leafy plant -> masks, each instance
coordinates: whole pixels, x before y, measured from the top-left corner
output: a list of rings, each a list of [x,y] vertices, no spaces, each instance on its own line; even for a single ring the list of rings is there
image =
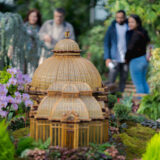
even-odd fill
[[[157,120],[160,116],[160,96],[159,92],[155,91],[151,94],[147,95],[142,98],[139,109],[138,108],[138,113],[143,114],[154,120]]]
[[[34,147],[38,148],[43,150],[48,149],[48,148],[51,143],[51,139],[49,138],[44,142],[40,139],[39,138],[38,142],[35,142],[33,143]]]
[[[10,123],[8,125],[8,129],[13,130],[11,131],[17,130],[21,128],[25,128],[24,127],[29,125],[29,120],[26,120],[25,122],[25,117],[23,116],[17,116],[19,117],[14,117],[11,121],[7,122]]]
[[[159,134],[155,134],[148,143],[147,146],[146,151],[147,152],[143,154],[142,160],[159,160],[160,158],[160,151],[159,153],[160,147],[160,132]]]
[[[19,157],[23,151],[27,149],[30,149],[34,147],[33,142],[35,141],[30,137],[23,137],[25,138],[21,138],[18,143],[17,146],[17,147],[16,153]]]
[[[9,135],[7,131],[7,124],[6,126],[5,121],[1,121],[0,124],[0,159],[3,160],[8,160],[6,159],[10,160],[14,160],[14,155],[15,151],[14,146],[11,141]]]
[[[128,93],[124,93],[123,99],[121,99],[120,103],[121,103],[125,105],[129,108],[131,109],[133,104],[132,99],[133,101],[133,94],[129,95],[126,94]]]
[[[129,114],[131,110],[130,108],[129,108],[125,105],[120,103],[116,103],[114,106],[113,110],[114,110],[116,118],[119,120],[117,121],[127,120],[129,116]]]
[[[122,98],[122,92],[118,91],[114,94],[118,97],[116,98]]]
[[[113,158],[107,153],[109,152],[103,152],[109,147],[111,147],[111,144],[107,143],[101,144],[103,145],[99,145],[91,143],[90,144],[90,150],[86,153],[87,159],[91,160],[90,159],[98,160],[102,159],[100,160],[106,160],[110,158]]]
[[[114,105],[117,101],[117,96],[115,95],[109,94],[108,97],[108,106],[111,110],[114,106]]]

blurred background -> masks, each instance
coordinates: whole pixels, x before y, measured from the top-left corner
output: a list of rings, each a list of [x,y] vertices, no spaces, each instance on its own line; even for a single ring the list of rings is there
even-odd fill
[[[75,31],[76,39],[80,46],[83,51],[82,56],[86,57],[92,61],[96,66],[101,74],[103,79],[106,79],[107,70],[104,63],[103,56],[103,40],[108,26],[114,18],[117,10],[122,9],[126,11],[127,15],[133,13],[137,14],[142,18],[144,26],[148,31],[151,38],[153,46],[159,47],[160,33],[160,0],[44,0],[0,0],[0,11],[4,13],[8,12],[17,13],[22,17],[22,20],[24,20],[29,10],[35,8],[39,10],[42,15],[42,25],[45,21],[53,18],[53,10],[58,7],[63,7],[66,11],[66,15],[65,19],[73,25]],[[1,43],[5,37],[0,36]],[[10,30],[10,36],[15,31]],[[2,42],[1,44],[1,51],[2,49]]]

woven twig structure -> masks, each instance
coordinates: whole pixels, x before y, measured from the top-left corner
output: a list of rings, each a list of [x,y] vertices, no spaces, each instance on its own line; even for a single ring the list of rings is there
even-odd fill
[[[31,92],[36,92],[42,96],[42,93],[47,93],[40,103],[37,110],[32,110],[30,114],[31,118],[30,135],[37,140],[41,139],[45,141],[49,136],[51,139],[51,144],[60,146],[65,147],[76,148],[82,146],[87,146],[91,142],[100,144],[108,140],[108,121],[103,111],[105,108],[105,104],[103,100],[97,101],[97,99],[93,96],[93,92],[98,91],[102,88],[102,81],[99,72],[91,62],[81,57],[80,56],[80,50],[78,45],[75,41],[68,39],[64,39],[57,43],[54,49],[54,55],[46,60],[37,69],[34,74],[30,89]]]

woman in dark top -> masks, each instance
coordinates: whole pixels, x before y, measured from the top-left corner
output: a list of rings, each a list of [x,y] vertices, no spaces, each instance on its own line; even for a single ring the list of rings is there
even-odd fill
[[[136,88],[136,92],[139,93],[149,93],[149,89],[148,85],[146,81],[146,76],[148,65],[148,63],[146,59],[146,47],[150,40],[148,36],[147,32],[142,26],[140,17],[137,15],[131,15],[128,20],[128,24],[130,29],[127,33],[128,44],[127,45],[127,50],[125,58],[126,60],[129,64],[130,71],[132,79],[133,82]]]

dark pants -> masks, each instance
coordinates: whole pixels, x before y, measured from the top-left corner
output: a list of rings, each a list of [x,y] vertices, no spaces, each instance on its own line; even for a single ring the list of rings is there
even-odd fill
[[[114,83],[118,75],[118,73],[120,74],[119,89],[119,91],[123,92],[125,88],[125,85],[128,75],[129,68],[127,64],[123,63],[116,63],[115,67],[111,69],[109,69],[109,83]]]

